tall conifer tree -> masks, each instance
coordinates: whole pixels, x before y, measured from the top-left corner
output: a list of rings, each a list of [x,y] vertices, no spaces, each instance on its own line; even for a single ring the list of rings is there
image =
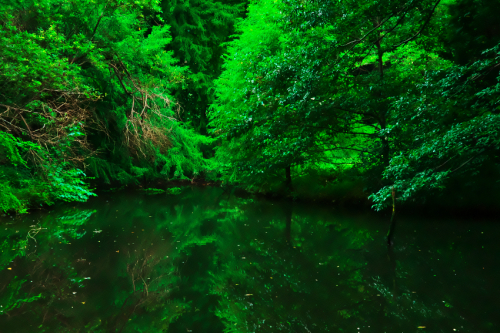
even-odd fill
[[[199,132],[206,134],[207,119],[206,112],[209,105],[213,103],[213,81],[221,74],[223,59],[220,57],[224,54],[226,47],[224,43],[232,39],[236,22],[245,15],[245,4],[249,1],[243,0],[219,1],[215,0],[178,0],[170,1],[164,0],[161,5],[163,11],[162,16],[167,24],[171,27],[172,41],[168,47],[180,61],[180,65],[188,67],[190,73],[187,80],[180,88],[175,90],[174,95],[181,105],[183,111],[182,116],[185,120],[190,121]]]

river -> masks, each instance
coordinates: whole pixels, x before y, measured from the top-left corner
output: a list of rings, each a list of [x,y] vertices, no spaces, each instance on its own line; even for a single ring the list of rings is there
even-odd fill
[[[430,219],[406,217],[398,220],[394,248],[388,248],[385,241],[389,217],[371,212],[359,212],[320,205],[235,196],[213,187],[184,187],[179,195],[132,192],[103,193],[85,203],[65,204],[21,216],[0,218],[1,269],[0,280],[0,332],[295,332],[299,333],[334,332],[412,333],[417,332],[498,332],[500,328],[498,310],[500,271],[497,256],[500,252],[499,225],[487,220]]]

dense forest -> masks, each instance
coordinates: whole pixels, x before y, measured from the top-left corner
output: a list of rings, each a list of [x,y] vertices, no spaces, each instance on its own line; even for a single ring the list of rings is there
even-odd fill
[[[500,41],[499,0],[372,0],[368,1],[298,0],[0,0],[0,211],[23,213],[29,209],[64,201],[85,201],[101,188],[156,184],[174,181],[201,182],[258,193],[278,195],[297,199],[338,200],[345,197],[368,198],[376,211],[392,205],[395,199],[401,203],[438,201],[493,206],[500,190]]]

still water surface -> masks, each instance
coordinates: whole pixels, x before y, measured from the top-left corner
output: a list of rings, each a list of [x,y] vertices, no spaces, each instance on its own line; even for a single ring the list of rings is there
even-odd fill
[[[399,221],[393,250],[387,248],[384,238],[389,220],[370,212],[340,211],[330,207],[238,197],[224,193],[220,188],[188,188],[177,195],[147,195],[140,192],[103,194],[87,203],[57,206],[49,212],[38,212],[16,218],[2,217],[0,235],[1,252],[0,271],[0,332],[305,332],[371,332],[376,333],[409,332],[500,332],[500,318],[498,311],[500,269],[497,258],[500,248],[498,240],[500,225],[486,221],[431,220],[406,218]]]

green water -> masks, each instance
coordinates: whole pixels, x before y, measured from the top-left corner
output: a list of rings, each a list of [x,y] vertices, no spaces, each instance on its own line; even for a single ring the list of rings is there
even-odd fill
[[[369,212],[342,211],[325,206],[236,197],[216,188],[184,188],[180,195],[147,195],[141,192],[103,194],[84,204],[61,206],[15,218],[0,218],[1,269],[0,282],[0,332],[352,332],[499,332],[498,308],[500,271],[497,258],[500,248],[498,240],[499,225],[486,221],[433,220],[401,218],[397,227],[394,250],[388,250],[384,239],[389,219]]]

